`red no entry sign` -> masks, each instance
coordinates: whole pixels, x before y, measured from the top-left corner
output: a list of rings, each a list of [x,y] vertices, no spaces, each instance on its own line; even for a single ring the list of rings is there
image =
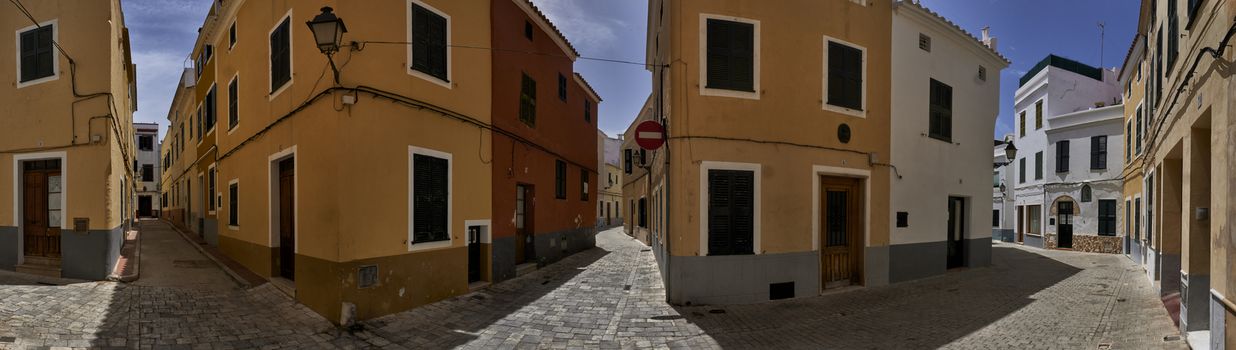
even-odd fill
[[[648,150],[653,150],[657,149],[663,145],[665,141],[663,126],[658,122],[649,120],[640,123],[635,130],[635,136],[637,144],[642,148]]]

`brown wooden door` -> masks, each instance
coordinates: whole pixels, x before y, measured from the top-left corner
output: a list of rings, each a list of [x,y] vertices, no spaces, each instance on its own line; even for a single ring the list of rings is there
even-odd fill
[[[861,284],[861,257],[863,241],[862,231],[863,216],[860,204],[863,200],[858,189],[859,180],[850,178],[821,177],[820,227],[821,259],[821,280],[824,289]]]
[[[531,204],[533,200],[533,192],[531,186],[523,185],[516,185],[516,201],[515,205],[516,209],[516,263],[521,263],[534,261],[535,253],[535,244],[533,240]]]
[[[279,208],[280,266],[280,276],[290,279],[294,279],[295,265],[295,184],[294,159],[288,159],[279,162],[279,198],[280,204]]]
[[[60,241],[62,197],[61,191],[62,181],[59,160],[23,161],[22,206],[23,236],[24,255],[28,256],[49,257],[61,257]]]

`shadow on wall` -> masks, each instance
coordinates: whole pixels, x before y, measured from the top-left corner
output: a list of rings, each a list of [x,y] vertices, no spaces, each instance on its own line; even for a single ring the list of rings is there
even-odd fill
[[[928,349],[943,346],[990,325],[1035,301],[1031,296],[1077,274],[1081,269],[1058,261],[1011,247],[993,246],[993,268],[963,270],[944,275],[886,286],[868,288],[838,294],[748,305],[674,307],[688,321],[701,328],[723,348],[742,348],[751,346],[746,334],[792,334],[806,337],[783,337],[762,339],[759,348],[786,348],[801,347],[804,342],[813,342],[825,348],[844,347],[863,343],[863,348],[882,349]],[[776,317],[744,317],[753,314],[776,315]]]

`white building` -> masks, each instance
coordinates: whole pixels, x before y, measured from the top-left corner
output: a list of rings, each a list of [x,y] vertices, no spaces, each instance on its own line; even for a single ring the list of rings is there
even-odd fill
[[[1013,140],[1013,134],[1008,134],[1001,140],[995,140],[992,157],[993,167],[992,200],[992,239],[1005,242],[1014,242],[1015,208],[1013,192],[1014,188],[1014,169],[1007,155],[1007,148]]]
[[[621,214],[622,188],[623,184],[622,179],[623,172],[620,163],[622,142],[621,138],[611,138],[599,129],[597,133],[598,143],[598,190],[597,227],[604,229],[622,225],[623,221]]]
[[[1091,251],[1104,251],[1106,239],[1098,237],[1098,202],[1082,202],[1082,192],[1087,189],[1092,192],[1085,199],[1114,199],[1119,197],[1120,179],[1120,150],[1122,146],[1121,109],[1108,106],[1119,105],[1122,91],[1116,72],[1093,67],[1055,55],[1049,55],[1022,77],[1014,98],[1015,126],[1014,146],[1018,149],[1014,164],[1016,183],[1014,192],[1016,207],[1015,240],[1032,246],[1048,248],[1068,248]],[[1104,168],[1091,170],[1091,157],[1099,157],[1104,163]],[[1094,193],[1095,187],[1115,189],[1109,192]]]
[[[135,137],[138,146],[137,161],[138,178],[136,180],[136,217],[158,217],[162,202],[160,186],[161,172],[161,162],[160,143],[158,139],[158,124],[152,123],[134,123]]]
[[[1000,71],[1010,63],[994,49],[994,40],[984,32],[983,39],[977,39],[944,18],[913,2],[901,1],[894,6],[892,26],[892,75],[891,162],[897,169],[891,180],[891,225],[889,255],[889,280],[893,283],[939,274],[950,268],[990,265],[991,235],[986,229],[989,217],[986,209],[992,202],[987,187],[991,180],[985,175],[991,165],[991,135],[999,110]]]

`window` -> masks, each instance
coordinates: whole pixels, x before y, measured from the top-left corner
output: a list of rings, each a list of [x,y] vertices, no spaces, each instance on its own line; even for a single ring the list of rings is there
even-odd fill
[[[1133,122],[1131,121],[1126,125],[1126,129],[1125,138],[1126,136],[1125,145],[1125,162],[1128,163],[1131,161],[1132,152]]]
[[[555,160],[555,198],[560,199],[566,199],[567,185],[566,175],[567,171],[566,163],[561,160]]]
[[[1153,241],[1154,215],[1154,176],[1153,174],[1146,179],[1146,210],[1145,214],[1146,240],[1149,241]]]
[[[449,21],[445,15],[433,9],[414,3],[411,10],[411,69],[425,74],[445,82],[449,82],[448,73],[448,43]]]
[[[1197,17],[1197,12],[1200,7],[1202,0],[1187,0],[1187,14],[1188,18],[1186,22],[1186,28],[1191,28]]]
[[[638,226],[644,228],[648,228],[647,221],[647,202],[645,198],[640,198],[638,201]]]
[[[930,79],[929,105],[929,137],[945,141],[951,141],[952,121],[952,88],[934,79]]]
[[[1140,106],[1136,110],[1135,114],[1136,122],[1136,133],[1134,142],[1136,143],[1135,151],[1137,155],[1140,155],[1142,151],[1142,145],[1143,123],[1142,124],[1143,116],[1143,112]]]
[[[633,168],[633,149],[624,149],[623,151],[624,155],[623,160],[624,158],[624,170],[625,174],[632,174]]]
[[[1026,158],[1021,158],[1019,162],[1018,171],[1019,169],[1019,183],[1025,183],[1026,179]]]
[[[1098,200],[1098,235],[1103,236],[1115,236],[1116,232],[1116,222],[1117,202],[1114,200]]]
[[[239,201],[238,194],[238,182],[234,180],[229,184],[228,195],[228,225],[232,227],[239,227],[239,221],[238,214],[239,216],[238,205]]]
[[[289,17],[284,19],[280,24],[278,24],[270,34],[270,80],[271,84],[270,89],[272,96],[291,81],[290,20],[290,13]]]
[[[707,73],[705,87],[711,89],[719,89],[750,92],[754,92],[754,63],[755,51],[754,40],[755,24],[724,20],[711,18],[706,21],[707,28],[706,37],[706,67]]]
[[[586,201],[589,199],[589,175],[587,169],[581,169],[580,173],[581,177],[581,200]]]
[[[449,230],[449,159],[423,154],[414,153],[412,157],[412,221],[411,244],[417,244],[450,240]]]
[[[153,140],[153,136],[147,135],[142,135],[138,137],[139,149],[143,151],[153,151],[153,146],[154,142]]]
[[[993,188],[998,188],[1000,184],[1000,172],[998,171],[994,171],[993,174]]]
[[[918,42],[919,44],[919,48],[930,53],[931,49],[931,38],[925,34],[920,33]]]
[[[560,99],[565,102],[567,98],[567,79],[562,74],[558,74],[558,95]]]
[[[979,66],[978,69],[978,79],[981,81],[986,81],[987,79],[987,71],[985,67],[983,66]]]
[[[754,254],[754,171],[708,169],[708,221],[707,225],[708,235],[708,255],[741,255]]]
[[[238,124],[238,99],[239,95],[238,88],[238,76],[229,83],[228,90],[228,107],[229,131],[235,128]]]
[[[207,94],[203,103],[204,125],[207,134],[208,133],[214,130],[217,118],[217,93],[215,85],[211,87]]]
[[[198,105],[195,112],[196,118],[197,129],[197,134],[196,138],[200,141],[204,130],[203,119],[202,106]]]
[[[1056,173],[1064,173],[1069,171],[1069,141],[1067,140],[1056,141]]]
[[[229,40],[229,50],[233,47],[234,47],[237,41],[236,27],[236,23],[234,22],[230,25],[228,34]]]
[[[998,209],[993,209],[992,226],[993,227],[1000,227],[1000,210]]]
[[[536,82],[525,73],[522,76],[521,84],[520,105],[519,115],[520,121],[531,127],[535,127],[536,121]]]
[[[208,171],[208,175],[207,182],[208,190],[206,195],[209,197],[208,202],[208,208],[210,212],[214,212],[216,208],[216,202],[215,198],[216,188],[216,169],[212,166]]]
[[[1179,19],[1177,6],[1178,0],[1167,1],[1168,13],[1168,32],[1167,36],[1168,42],[1168,47],[1166,52],[1167,58],[1166,67],[1167,71],[1166,73],[1170,74],[1177,57],[1179,44]]]
[[[141,174],[143,182],[154,182],[154,164],[143,164],[142,167],[142,174]]]
[[[858,111],[863,110],[864,98],[863,94],[864,74],[863,67],[864,53],[860,49],[833,41],[828,41],[827,88],[826,104]]]
[[[213,46],[208,44],[202,46],[201,50],[199,51],[198,56],[195,60],[195,76],[199,78],[204,71],[206,65],[210,60],[213,56]]]
[[[1041,180],[1043,177],[1043,168],[1042,151],[1040,151],[1035,153],[1035,180]]]
[[[1091,169],[1099,170],[1102,169],[1106,169],[1107,165],[1107,136],[1102,135],[1100,136],[1095,136],[1091,138]]]
[[[1026,133],[1026,112],[1022,111],[1019,116],[1019,126],[1018,128],[1020,133],[1020,137],[1025,137]]]
[[[1041,129],[1043,124],[1043,100],[1038,100],[1035,105],[1035,130]]]
[[[1133,217],[1134,221],[1133,226],[1134,237],[1136,240],[1140,240],[1141,217],[1142,214],[1141,209],[1141,198],[1134,198]]]
[[[589,123],[591,123],[591,114],[592,104],[591,100],[585,98],[584,103],[584,120]]]
[[[1088,202],[1092,201],[1092,187],[1087,184],[1083,184],[1080,190],[1080,198],[1081,196],[1080,202]]]
[[[1132,217],[1133,217],[1131,200],[1126,199],[1124,205],[1125,203],[1125,226],[1124,235],[1127,237],[1133,237],[1132,226]],[[1135,240],[1137,238],[1132,238]]]
[[[1029,224],[1028,233],[1035,234],[1041,234],[1041,206],[1037,205],[1031,205],[1027,207],[1028,216],[1027,221]]]
[[[525,37],[529,40],[533,40],[533,27],[531,23],[527,21],[525,21],[524,32]]]
[[[20,61],[20,83],[26,83],[49,77],[53,77],[56,73],[56,59],[54,47],[54,39],[56,35],[54,22],[41,25],[20,33],[19,53]]]

